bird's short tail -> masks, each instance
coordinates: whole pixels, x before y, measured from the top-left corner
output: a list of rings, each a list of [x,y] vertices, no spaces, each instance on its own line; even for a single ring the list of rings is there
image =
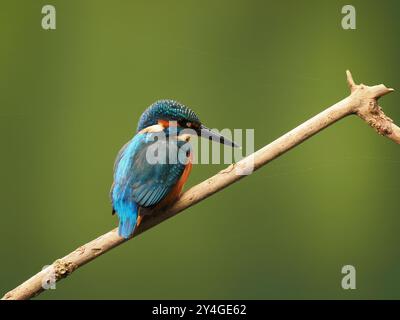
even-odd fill
[[[118,231],[120,236],[126,239],[130,237],[134,231],[136,225],[138,214],[138,207],[136,203],[132,202],[128,203],[123,202],[118,205],[114,208],[119,218],[119,229]]]

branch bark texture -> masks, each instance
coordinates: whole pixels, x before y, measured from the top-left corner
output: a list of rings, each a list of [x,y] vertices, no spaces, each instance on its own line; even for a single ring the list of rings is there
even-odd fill
[[[400,144],[400,128],[388,117],[384,113],[378,103],[379,98],[393,91],[382,84],[373,86],[368,86],[363,84],[357,85],[353,79],[351,73],[347,71],[347,81],[351,92],[349,96],[318,114],[254,153],[238,162],[229,166],[215,175],[186,191],[174,205],[168,208],[151,212],[145,216],[133,235],[132,238],[168,219],[219,191],[246,176],[242,174],[251,168],[256,170],[298,145],[320,131],[346,116],[354,114],[358,116],[366,122],[380,134]],[[40,294],[52,280],[58,281],[74,272],[78,268],[126,241],[118,235],[117,228],[78,248],[64,257],[57,260],[50,266],[36,274],[14,289],[4,295],[3,299],[28,299]]]

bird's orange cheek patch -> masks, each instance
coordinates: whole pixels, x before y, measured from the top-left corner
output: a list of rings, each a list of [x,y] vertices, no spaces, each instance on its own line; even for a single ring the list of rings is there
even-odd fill
[[[163,128],[168,128],[168,127],[173,125],[174,122],[171,122],[167,120],[158,120],[158,123],[159,125],[165,127]]]

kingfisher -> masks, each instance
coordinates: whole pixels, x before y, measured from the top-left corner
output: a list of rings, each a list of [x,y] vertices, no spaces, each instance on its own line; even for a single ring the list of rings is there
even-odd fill
[[[142,114],[138,123],[136,133],[131,140],[126,143],[118,153],[114,166],[114,179],[110,193],[112,205],[112,213],[117,215],[119,219],[119,226],[118,231],[120,236],[126,239],[131,236],[142,220],[144,214],[142,208],[164,208],[174,203],[179,197],[192,169],[192,152],[189,141],[191,136],[195,135],[233,147],[239,147],[235,143],[216,132],[206,127],[192,110],[179,102],[172,100],[160,100],[149,106]]]

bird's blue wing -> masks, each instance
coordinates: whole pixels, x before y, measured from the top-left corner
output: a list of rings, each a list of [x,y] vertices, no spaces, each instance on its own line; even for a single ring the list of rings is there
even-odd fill
[[[112,192],[112,198],[114,205],[116,200],[133,201],[142,207],[150,207],[155,205],[161,201],[172,189],[179,180],[182,175],[185,168],[185,164],[178,161],[172,164],[169,157],[171,146],[167,140],[155,141],[151,138],[149,134],[137,134],[131,141],[121,152],[117,159],[114,175],[114,184]],[[163,163],[155,163],[154,159],[149,159],[149,154],[151,157],[151,152],[155,152],[155,148],[157,148],[157,152],[166,154],[166,161]],[[152,146],[153,150],[149,150]],[[117,212],[118,210],[114,207]]]
[[[151,207],[157,204],[164,198],[165,198],[179,180],[183,173],[185,168],[185,164],[178,161],[172,163],[169,158],[171,146],[166,140],[162,141],[154,141],[149,134],[138,134],[126,145],[121,150],[116,160],[114,172],[114,181],[111,192],[113,211],[117,213],[120,221],[119,228],[119,234],[127,239],[133,233],[136,223],[139,207]],[[167,156],[165,163],[158,163],[153,161],[149,161],[148,152],[150,147],[153,147],[153,152],[162,152]],[[154,150],[155,143],[158,144]],[[172,154],[177,150],[172,150]]]

